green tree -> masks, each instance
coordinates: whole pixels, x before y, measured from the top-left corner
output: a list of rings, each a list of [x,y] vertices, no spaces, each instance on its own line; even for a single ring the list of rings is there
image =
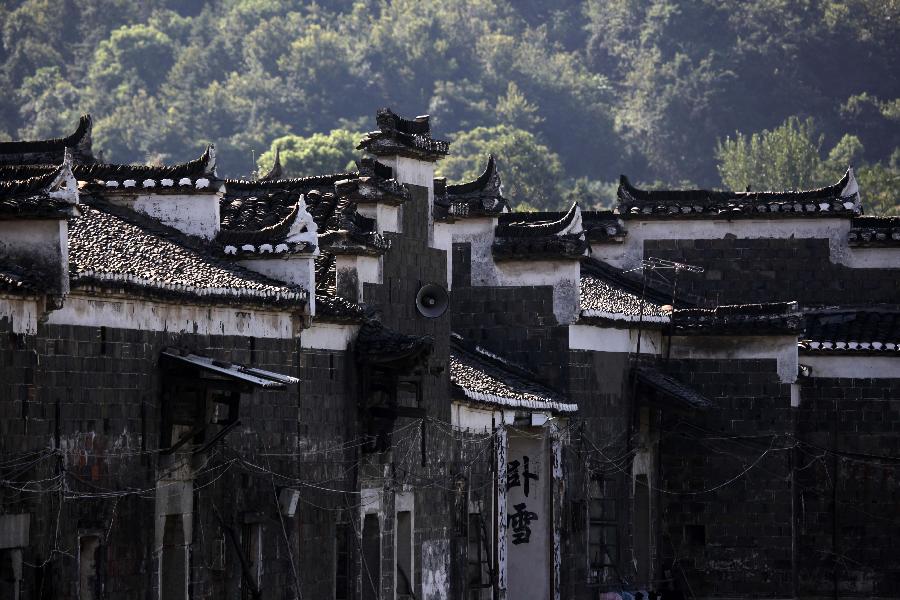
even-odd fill
[[[272,166],[276,149],[280,150],[280,159],[286,177],[300,177],[351,170],[355,169],[354,160],[358,155],[356,147],[363,134],[336,128],[328,133],[317,133],[307,137],[292,135],[281,137],[273,141],[269,150],[261,155],[258,160],[259,171],[265,173]]]
[[[790,117],[780,126],[774,129],[746,135],[736,132],[735,136],[719,142],[715,153],[719,162],[718,167],[722,182],[732,190],[742,191],[748,187],[755,190],[787,190],[810,189],[819,183],[822,165],[820,151],[824,136],[815,136],[815,123],[811,118],[803,121],[796,117]]]
[[[556,210],[562,208],[562,200],[558,186],[564,173],[558,156],[529,132],[504,125],[489,128],[481,127],[452,135],[451,155],[438,164],[441,174],[452,182],[473,180],[483,171],[486,158],[491,152],[496,157],[503,182],[504,195],[514,208],[531,208],[539,210]]]
[[[108,39],[102,42],[96,50],[89,74],[94,106],[106,112],[111,112],[138,91],[143,90],[154,96],[159,89],[175,60],[175,45],[168,36],[155,28],[147,25],[139,24],[115,29]]]
[[[717,149],[718,167],[724,184],[732,190],[741,191],[749,185],[755,190],[809,189],[834,183],[849,165],[854,165],[865,213],[879,215],[900,214],[897,190],[900,185],[900,148],[895,148],[889,161],[864,162],[865,149],[858,136],[845,134],[825,156],[821,157],[822,135],[815,136],[815,125],[812,119],[801,121],[794,116],[776,129],[748,135],[739,134],[720,142]]]
[[[27,126],[19,130],[19,135],[26,139],[37,139],[67,135],[77,122],[79,115],[80,95],[75,86],[64,78],[60,67],[41,67],[34,75],[25,79],[18,92],[20,104],[20,112]]]
[[[538,115],[538,107],[527,100],[515,82],[510,81],[505,95],[498,98],[494,110],[502,124],[529,130],[540,124],[544,119]]]

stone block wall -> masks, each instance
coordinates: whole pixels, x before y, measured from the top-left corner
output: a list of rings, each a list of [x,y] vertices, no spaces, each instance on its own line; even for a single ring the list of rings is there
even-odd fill
[[[900,502],[900,460],[900,379],[863,379],[809,378],[802,381],[801,404],[797,412],[797,435],[801,445],[797,451],[798,475],[799,582],[802,595],[825,597],[837,593],[842,597],[895,597],[900,587],[900,561],[895,544],[900,537],[900,521],[897,508]]]
[[[632,505],[629,476],[619,470],[630,470],[630,461],[612,464],[611,460],[627,455],[630,418],[629,388],[627,374],[632,357],[625,353],[584,351],[569,351],[569,398],[580,407],[570,432],[570,442],[564,450],[567,501],[563,536],[562,585],[571,598],[595,598],[600,591],[615,591],[633,579],[633,567],[630,561]],[[588,563],[588,539],[589,489],[591,472],[602,473],[616,492],[620,560],[616,570],[603,581],[591,580]]]
[[[77,552],[80,535],[97,535],[102,540],[98,556],[107,598],[151,598],[157,586],[154,511],[158,468],[166,461],[160,456],[159,353],[165,346],[180,345],[207,356],[288,374],[297,374],[293,341],[221,337],[75,326],[41,325],[36,336],[12,336],[5,320],[0,331],[0,453],[5,461],[34,457],[34,464],[17,470],[15,476],[31,494],[7,488],[3,493],[4,505],[31,514],[30,545],[24,552],[26,565],[21,598],[74,598],[77,593]],[[235,598],[240,570],[234,549],[226,543],[224,569],[214,564],[221,549],[209,539],[221,537],[215,511],[237,529],[248,520],[258,519],[264,527],[267,597],[275,597],[293,584],[288,554],[276,506],[272,472],[277,474],[276,487],[284,486],[283,476],[302,479],[298,464],[289,459],[297,445],[299,400],[296,390],[259,391],[241,396],[240,425],[198,462],[194,491],[195,514],[191,580],[193,597]],[[296,547],[296,525],[287,522],[288,537]]]
[[[669,570],[678,587],[699,597],[783,597],[792,591],[792,495],[790,482],[793,439],[790,385],[779,383],[775,360],[673,360],[665,366],[669,372],[710,399],[715,406],[707,411],[682,413],[662,408],[663,420],[660,426],[658,496],[661,509],[661,555],[663,570]]]
[[[721,239],[649,240],[644,242],[644,255],[697,265],[706,268],[703,274],[680,273],[678,280],[678,289],[698,296],[713,304],[733,304],[797,300],[806,305],[894,302],[900,297],[900,280],[898,270],[851,268],[830,262],[829,240],[808,238],[788,239],[744,239],[727,236]]]
[[[521,286],[513,287],[471,286],[469,277],[471,260],[470,244],[453,244],[453,290],[451,297],[452,326],[453,331],[533,371],[536,378],[562,391],[568,386],[567,374],[568,328],[558,324],[553,311],[553,290],[551,286]]]

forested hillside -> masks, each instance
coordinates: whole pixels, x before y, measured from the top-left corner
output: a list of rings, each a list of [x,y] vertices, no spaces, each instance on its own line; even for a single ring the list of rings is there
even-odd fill
[[[94,141],[106,160],[124,162],[181,161],[198,157],[207,141],[218,144],[221,174],[244,177],[269,166],[277,144],[292,175],[343,169],[354,154],[353,143],[374,121],[375,108],[386,105],[405,115],[431,113],[436,133],[453,141],[453,156],[442,163],[442,173],[452,180],[476,175],[488,151],[498,155],[512,201],[523,207],[555,208],[574,198],[599,206],[610,201],[620,172],[638,182],[735,188],[806,187],[837,181],[850,161],[858,168],[869,212],[896,212],[900,175],[900,0],[684,0],[469,0],[337,0],[320,4],[299,0],[223,0],[207,3],[188,0],[29,0],[2,3],[0,139],[31,138],[69,134],[82,111],[94,114]]]

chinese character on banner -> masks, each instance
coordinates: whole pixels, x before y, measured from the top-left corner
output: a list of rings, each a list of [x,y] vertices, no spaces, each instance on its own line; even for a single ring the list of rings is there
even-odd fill
[[[507,491],[514,487],[522,485],[520,478],[519,471],[520,461],[514,460],[508,463],[507,472]],[[525,497],[528,497],[530,489],[529,485],[531,479],[538,480],[538,475],[530,472],[529,463],[529,458],[527,455],[523,457],[524,467],[523,473],[524,479],[524,485],[523,489]]]
[[[514,506],[516,513],[508,515],[508,526],[513,530],[513,538],[512,543],[516,545],[530,542],[530,538],[531,530],[529,526],[530,522],[534,520],[538,520],[538,514],[526,510],[526,504],[523,502]]]

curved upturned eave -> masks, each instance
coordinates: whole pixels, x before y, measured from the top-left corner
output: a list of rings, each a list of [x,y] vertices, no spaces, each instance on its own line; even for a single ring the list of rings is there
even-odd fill
[[[481,191],[485,189],[495,175],[496,167],[495,159],[493,154],[489,154],[487,165],[482,173],[473,181],[450,185],[446,185],[446,190],[449,195],[460,195],[469,194]]]
[[[830,185],[809,190],[792,191],[788,190],[780,191],[737,192],[718,190],[695,189],[679,190],[647,190],[636,187],[630,181],[626,175],[621,174],[617,194],[619,202],[627,204],[637,202],[641,203],[684,204],[696,202],[701,198],[705,201],[725,202],[730,201],[761,201],[808,200],[841,197],[841,193],[850,182],[853,175],[851,166],[838,182]]]
[[[65,137],[42,140],[24,140],[5,142],[0,142],[0,154],[24,154],[40,152],[44,152],[76,147],[91,130],[92,126],[92,119],[89,114],[85,114],[80,117],[78,126],[73,133]]]

